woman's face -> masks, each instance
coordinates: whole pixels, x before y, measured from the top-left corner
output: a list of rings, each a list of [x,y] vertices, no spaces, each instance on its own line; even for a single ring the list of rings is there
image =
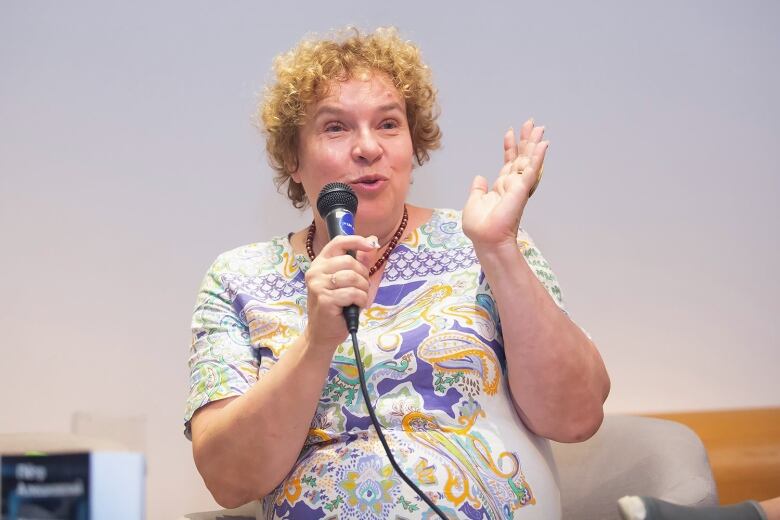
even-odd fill
[[[413,149],[406,113],[405,102],[387,75],[379,72],[362,77],[332,84],[329,95],[309,107],[306,124],[299,130],[298,170],[291,175],[294,181],[302,183],[310,202],[315,206],[319,192],[326,183],[338,181],[350,185],[360,199],[355,223],[359,230],[363,224],[387,222],[394,226],[407,196],[413,164]]]

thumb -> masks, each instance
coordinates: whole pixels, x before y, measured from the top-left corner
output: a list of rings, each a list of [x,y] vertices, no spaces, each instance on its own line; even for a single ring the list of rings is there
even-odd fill
[[[372,235],[366,238],[366,243],[370,245],[363,249],[358,249],[355,251],[356,255],[355,258],[361,263],[367,267],[370,267],[374,262],[375,251],[380,247],[376,236]]]
[[[469,195],[466,204],[467,206],[478,201],[480,199],[487,193],[488,189],[488,183],[486,178],[479,175],[477,175],[472,182]]]

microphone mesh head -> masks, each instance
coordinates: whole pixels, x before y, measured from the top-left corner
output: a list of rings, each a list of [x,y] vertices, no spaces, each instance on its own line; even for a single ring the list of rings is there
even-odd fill
[[[317,198],[317,208],[320,215],[323,218],[334,209],[339,207],[347,210],[354,215],[357,209],[358,201],[357,196],[348,184],[336,182],[325,184]]]

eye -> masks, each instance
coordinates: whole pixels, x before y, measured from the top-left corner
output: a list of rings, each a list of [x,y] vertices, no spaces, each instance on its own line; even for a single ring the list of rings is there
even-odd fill
[[[398,129],[399,125],[397,121],[393,119],[388,119],[383,121],[380,125],[380,128],[387,130]]]
[[[324,128],[325,132],[332,133],[341,132],[345,130],[345,128],[343,124],[339,122],[335,121],[334,122],[330,122],[326,124]]]

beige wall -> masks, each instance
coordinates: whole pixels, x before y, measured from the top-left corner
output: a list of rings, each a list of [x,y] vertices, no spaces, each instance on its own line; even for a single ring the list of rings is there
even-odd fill
[[[460,208],[473,174],[494,175],[500,165],[502,132],[531,114],[547,127],[552,143],[544,181],[527,210],[525,223],[560,277],[572,315],[597,340],[614,381],[607,411],[630,412],[780,405],[777,266],[780,262],[777,141],[780,134],[778,4],[771,2],[656,2],[649,5],[499,2],[478,12],[468,8],[429,6],[424,2],[334,4],[318,2],[264,10],[253,2],[151,2],[114,5],[103,2],[19,2],[0,3],[0,267],[3,388],[0,398],[0,432],[69,429],[73,412],[146,417],[150,518],[166,518],[213,505],[194,469],[180,426],[187,386],[188,325],[197,287],[210,261],[222,250],[301,227],[306,221],[275,194],[259,138],[249,122],[254,96],[267,76],[273,55],[291,46],[303,33],[351,23],[362,25],[395,24],[420,44],[439,84],[445,147],[415,176],[414,202]]]

